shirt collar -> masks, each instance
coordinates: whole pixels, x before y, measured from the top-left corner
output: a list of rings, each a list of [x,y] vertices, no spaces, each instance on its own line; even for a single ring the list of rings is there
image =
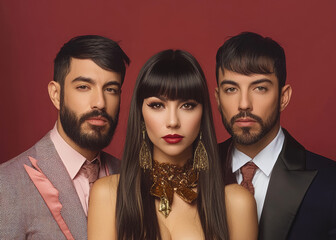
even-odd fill
[[[77,174],[82,166],[86,160],[86,158],[80,154],[80,153],[75,150],[67,143],[65,141],[60,135],[57,129],[57,124],[55,124],[54,128],[51,130],[50,137],[52,141],[54,144],[56,150],[59,155],[69,174],[72,180],[73,179],[74,179]],[[95,159],[98,159],[100,165],[100,152]]]
[[[276,137],[261,151],[256,155],[254,159],[252,159],[248,156],[242,152],[235,148],[233,149],[232,158],[232,172],[235,172],[248,162],[250,161],[254,162],[263,173],[267,176],[269,176],[281,151],[284,142],[285,136],[280,126],[280,128]]]

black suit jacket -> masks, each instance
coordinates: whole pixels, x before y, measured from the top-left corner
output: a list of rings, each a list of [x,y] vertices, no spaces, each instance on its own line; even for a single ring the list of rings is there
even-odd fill
[[[336,162],[308,151],[301,145],[283,128],[285,136],[284,145],[272,171],[271,177],[266,195],[261,217],[259,224],[259,240],[281,240],[285,239],[294,240],[309,240],[336,239]],[[231,153],[232,139],[219,144],[219,148],[224,176],[226,183],[232,183],[237,181],[231,169]]]

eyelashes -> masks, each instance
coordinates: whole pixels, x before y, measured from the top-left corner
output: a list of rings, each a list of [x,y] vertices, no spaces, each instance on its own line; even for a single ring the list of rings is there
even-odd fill
[[[179,103],[179,108],[186,110],[192,110],[200,103],[198,103],[195,101],[186,101],[188,102],[184,102],[180,104]],[[166,107],[167,104],[163,102],[158,102],[154,101],[152,102],[146,103],[147,106],[151,108],[156,110],[161,109],[167,108]]]
[[[153,102],[149,103],[146,105],[153,109],[159,109],[164,107],[164,105],[162,103],[158,102]]]
[[[187,102],[183,104],[182,107],[183,108],[187,110],[191,110],[195,108],[198,104],[197,102]]]

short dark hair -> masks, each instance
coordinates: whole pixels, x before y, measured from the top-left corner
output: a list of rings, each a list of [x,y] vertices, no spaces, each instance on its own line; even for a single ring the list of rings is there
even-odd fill
[[[279,82],[279,92],[284,85],[285,85],[287,72],[286,71],[286,62],[284,49],[275,41],[268,37],[264,37],[256,33],[250,32],[243,32],[230,38],[218,49],[216,57],[216,72],[217,84],[218,80],[219,69],[224,70],[224,69],[246,75],[255,74],[269,74],[274,73]]]
[[[126,69],[126,64],[129,65],[130,61],[128,57],[125,53],[116,42],[110,39],[101,36],[95,35],[84,35],[72,38],[69,42],[65,43],[58,53],[54,61],[54,81],[59,82],[62,87],[66,76],[70,70],[70,66],[71,58],[84,59],[90,59],[96,63],[100,67],[104,69],[109,71],[113,71],[121,74],[121,83],[123,83],[125,75]]]

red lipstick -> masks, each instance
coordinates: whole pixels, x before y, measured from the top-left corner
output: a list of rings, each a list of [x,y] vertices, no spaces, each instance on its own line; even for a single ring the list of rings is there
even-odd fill
[[[240,127],[249,127],[253,125],[253,124],[257,122],[254,119],[250,118],[241,118],[239,119],[238,119],[234,122]]]
[[[163,137],[163,138],[167,143],[171,144],[175,144],[180,142],[184,137],[180,135],[176,134],[169,134]]]

